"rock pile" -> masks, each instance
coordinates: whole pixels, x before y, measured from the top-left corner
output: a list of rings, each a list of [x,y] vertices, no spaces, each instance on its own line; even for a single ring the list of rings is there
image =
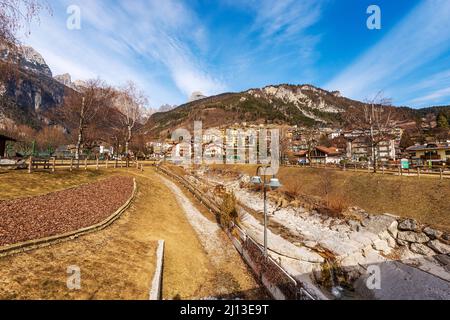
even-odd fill
[[[428,226],[422,226],[416,221],[412,219],[406,219],[399,222],[397,236],[397,244],[400,246],[407,246],[412,252],[423,255],[430,256],[438,254],[450,254],[450,248],[449,241],[444,239],[449,237],[442,232],[434,229]]]

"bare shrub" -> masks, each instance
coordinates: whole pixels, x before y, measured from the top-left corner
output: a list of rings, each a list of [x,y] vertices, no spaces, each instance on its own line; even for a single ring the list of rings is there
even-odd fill
[[[299,197],[304,194],[304,182],[297,178],[292,178],[285,181],[283,181],[283,186],[282,190],[286,196],[287,196],[293,199],[297,199]]]
[[[319,190],[321,195],[327,203],[328,203],[330,195],[332,194],[333,190],[333,185],[332,181],[333,179],[332,174],[330,170],[321,170],[319,173],[319,185],[320,190]]]
[[[350,201],[346,195],[342,193],[333,193],[328,196],[327,206],[331,211],[336,213],[337,214],[341,214],[349,208],[351,204]]]
[[[350,205],[350,200],[347,195],[337,188],[333,183],[334,175],[331,171],[327,170],[322,170],[319,174],[319,191],[321,195],[323,202],[324,207],[319,210],[320,212],[333,217],[341,217],[343,213],[347,210]]]
[[[230,226],[231,222],[235,223],[236,222],[238,217],[238,213],[236,207],[236,205],[237,201],[235,196],[234,193],[225,193],[223,197],[223,199],[222,203],[220,207],[220,222],[223,227],[228,229]]]

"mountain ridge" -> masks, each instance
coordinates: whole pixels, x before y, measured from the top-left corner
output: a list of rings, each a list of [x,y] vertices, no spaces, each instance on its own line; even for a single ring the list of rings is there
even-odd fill
[[[351,106],[364,106],[365,103],[342,96],[339,91],[329,91],[310,84],[303,84],[297,85],[284,83],[275,85],[268,85],[262,88],[253,88],[240,92],[229,92],[209,97],[204,97],[198,93],[196,101],[191,101],[172,109],[169,105],[159,109],[168,111],[152,113],[144,127],[146,133],[152,137],[166,136],[177,127],[182,127],[191,129],[195,120],[202,120],[205,128],[218,127],[242,122],[262,124],[280,124],[307,126],[317,124],[333,126],[338,126],[342,124],[345,111]],[[23,47],[19,50],[20,58],[20,67],[14,79],[4,84],[1,90],[0,98],[3,102],[0,106],[0,119],[5,117],[20,124],[27,124],[39,128],[49,123],[44,114],[57,112],[57,107],[61,105],[66,94],[73,90],[77,91],[78,87],[83,85],[82,81],[72,81],[70,74],[57,75],[53,77],[52,72],[42,55],[30,47]],[[422,118],[428,117],[435,118],[441,111],[448,115],[450,120],[450,106],[434,106],[420,109],[414,109],[407,107],[392,107],[397,122],[410,125]]]
[[[243,122],[260,124],[265,123],[310,126],[317,124],[336,126],[342,125],[345,115],[345,111],[352,107],[363,107],[366,103],[344,97],[337,91],[328,91],[310,84],[295,85],[291,84],[279,84],[277,85],[269,85],[262,88],[253,88],[245,91],[225,93],[195,101],[189,102],[169,111],[156,113],[152,115],[146,125],[147,133],[153,137],[164,136],[176,127],[191,129],[194,121],[201,120],[205,128],[216,127],[233,124],[237,122]],[[450,112],[450,107],[446,106],[418,109],[402,106],[398,107],[392,106],[388,108],[392,111],[394,120],[398,123],[409,123],[429,114],[437,115],[440,111]]]

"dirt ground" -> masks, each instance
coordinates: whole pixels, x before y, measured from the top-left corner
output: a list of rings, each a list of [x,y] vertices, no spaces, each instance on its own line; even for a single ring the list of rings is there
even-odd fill
[[[248,299],[260,299],[268,297],[261,290],[259,285],[254,279],[252,274],[236,251],[231,257],[228,256],[219,263],[211,263],[214,257],[210,257],[202,246],[196,233],[190,224],[169,188],[163,184],[160,178],[150,167],[143,175],[147,181],[142,183],[153,186],[153,192],[148,195],[149,202],[145,205],[152,206],[158,202],[158,210],[154,212],[153,222],[149,230],[156,238],[166,240],[166,247],[164,264],[163,299],[199,299],[213,297],[233,298],[239,296]],[[201,207],[192,196],[187,196],[197,208]],[[209,212],[201,210],[209,220],[213,220],[212,216],[208,216]]]
[[[157,244],[147,228],[151,220],[152,211],[136,210],[139,203],[144,202],[144,193],[140,191],[132,206],[112,225],[106,229],[77,239],[48,247],[8,257],[0,258],[0,299],[148,299],[149,290],[155,267],[156,249]],[[81,290],[68,290],[66,283],[68,277],[67,268],[71,266],[79,266],[81,273]],[[95,180],[108,174],[92,172],[88,172],[73,176],[68,173],[63,175],[63,179],[67,179],[73,184]],[[68,181],[58,182],[57,186],[68,185]],[[31,185],[28,174],[24,180]]]
[[[146,168],[145,173],[139,173],[135,170],[128,170],[129,174],[136,177],[138,185],[138,194],[132,205],[119,220],[106,229],[75,240],[21,254],[0,259],[0,299],[148,299],[149,292],[155,266],[156,241],[162,239],[166,241],[164,266],[163,299],[192,299],[221,296],[227,298],[238,295],[247,298],[265,298],[258,284],[245,264],[237,253],[231,258],[227,257],[219,267],[213,263],[201,244],[197,235],[171,192],[151,168]],[[66,284],[68,275],[66,270],[70,266],[78,266],[81,271],[81,290],[68,290]],[[94,180],[105,173],[91,171],[76,177],[67,177],[75,185],[91,179],[82,175],[93,175]],[[68,186],[69,181],[55,183],[59,189]],[[37,186],[29,187],[30,192],[42,193]],[[37,179],[38,183],[46,184],[41,179]],[[8,197],[15,198],[14,194],[10,192]]]

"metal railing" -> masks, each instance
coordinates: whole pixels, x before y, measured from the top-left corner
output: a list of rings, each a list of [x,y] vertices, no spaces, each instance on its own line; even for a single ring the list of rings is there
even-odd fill
[[[224,230],[236,247],[235,240],[241,244],[241,248],[235,247],[243,256],[243,257],[270,292],[270,288],[267,288],[268,283],[277,287],[286,299],[295,300],[314,300],[313,295],[309,293],[305,287],[291,276],[284,268],[269,256],[265,260],[263,247],[237,224],[233,223],[230,225],[237,233],[239,238],[237,238],[228,230]],[[157,169],[169,177],[177,181],[181,184],[214,214],[219,218],[220,214],[220,209],[209,199],[186,179],[161,166],[157,166]]]

